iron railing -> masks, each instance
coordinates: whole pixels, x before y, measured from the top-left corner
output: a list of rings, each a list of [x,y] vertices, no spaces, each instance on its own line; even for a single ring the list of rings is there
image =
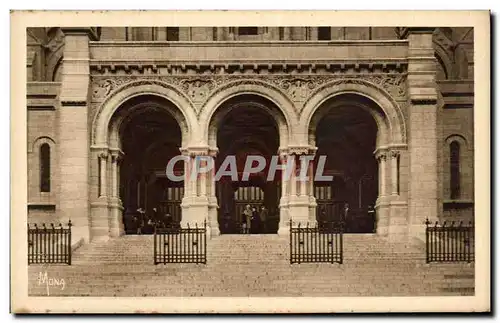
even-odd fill
[[[71,229],[72,225],[71,220],[68,223],[67,227],[65,227],[61,224],[55,226],[51,223],[48,227],[44,222],[40,227],[36,224],[32,225],[28,224],[27,230],[28,236],[28,265],[33,264],[66,264],[71,265],[72,258],[71,239]]]
[[[440,225],[438,222],[432,223],[427,219],[425,223],[426,227],[426,263],[435,262],[474,262],[474,226],[471,221],[465,226],[461,221],[457,223],[453,222],[450,223],[444,222]]]
[[[206,236],[207,230],[206,222],[204,222],[202,227],[199,227],[196,223],[195,227],[191,227],[183,228],[179,226],[159,227],[154,227],[154,264],[181,263],[197,263],[206,264],[207,258],[207,240]]]
[[[292,221],[290,221],[290,263],[317,263],[322,262],[343,264],[343,244],[344,222],[318,222],[313,226],[307,225],[294,227]]]

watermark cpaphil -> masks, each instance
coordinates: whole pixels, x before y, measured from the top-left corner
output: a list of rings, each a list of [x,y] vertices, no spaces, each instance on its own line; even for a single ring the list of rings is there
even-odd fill
[[[260,155],[248,155],[247,154],[242,173],[238,167],[237,159],[235,155],[227,155],[216,170],[215,167],[215,159],[211,156],[197,156],[192,160],[190,156],[178,155],[169,160],[166,167],[166,175],[168,179],[174,182],[179,182],[187,179],[193,181],[200,176],[211,172],[215,173],[214,180],[219,181],[224,177],[228,177],[233,181],[249,181],[252,174],[257,174],[267,170],[267,181],[274,181],[279,170],[283,181],[306,181],[310,180],[310,176],[314,175],[314,181],[332,181],[334,176],[328,175],[324,175],[324,170],[326,162],[326,155],[318,156],[316,167],[311,167],[311,163],[315,160],[315,156],[306,155],[302,155],[297,158],[287,158],[285,163],[280,163],[280,157],[275,155],[271,156],[269,163],[265,157]],[[182,162],[186,163],[185,174],[180,175],[174,171],[175,166],[178,162]]]

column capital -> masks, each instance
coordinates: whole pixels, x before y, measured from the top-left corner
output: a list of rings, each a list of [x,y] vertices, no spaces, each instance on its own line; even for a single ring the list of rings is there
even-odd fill
[[[113,162],[119,163],[123,158],[124,154],[122,150],[118,149],[110,149],[110,151],[111,157]]]
[[[207,156],[214,157],[216,156],[218,152],[218,148],[214,147],[204,146],[193,146],[189,147],[184,147],[180,148],[181,155],[193,157],[200,156]]]
[[[379,147],[381,148],[377,148],[374,152],[374,155],[377,160],[377,161],[384,160],[385,160],[389,153],[389,151],[387,147]]]
[[[399,157],[400,155],[400,151],[398,150],[390,150],[389,152],[389,156],[394,159]]]
[[[107,150],[103,150],[98,152],[98,156],[103,159],[107,159],[109,155],[109,152]]]
[[[315,155],[316,151],[317,151],[317,147],[312,146],[308,145],[304,145],[306,146],[289,146],[287,149],[287,153],[290,155],[294,155],[298,156],[305,155]]]

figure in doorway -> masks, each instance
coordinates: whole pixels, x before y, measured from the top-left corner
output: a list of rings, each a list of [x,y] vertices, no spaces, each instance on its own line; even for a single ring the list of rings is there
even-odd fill
[[[136,229],[137,231],[135,232],[139,235],[141,235],[143,233],[144,221],[145,210],[140,207],[141,208],[137,209],[137,213],[138,213],[135,218]]]
[[[267,224],[268,212],[267,208],[263,205],[262,204],[261,209],[259,214],[260,222],[260,227],[261,233],[267,233]]]
[[[346,202],[344,205],[344,207],[342,215],[343,219],[342,220],[344,227],[345,228],[349,228],[350,221],[349,212],[349,204]],[[347,231],[346,229],[345,231]]]
[[[376,225],[377,225],[376,213],[373,205],[370,204],[368,207],[368,214],[373,224],[372,227],[372,232],[375,233],[376,233],[376,229],[377,229]]]
[[[251,228],[250,233],[258,233],[259,227],[259,220],[257,208],[254,206],[253,205],[252,209]]]
[[[243,233],[249,234],[251,229],[252,215],[252,210],[250,205],[246,205],[244,210],[243,213],[244,218],[243,219]]]

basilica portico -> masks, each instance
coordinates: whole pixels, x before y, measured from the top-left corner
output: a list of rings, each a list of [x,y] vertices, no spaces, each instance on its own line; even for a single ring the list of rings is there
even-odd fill
[[[315,225],[318,220],[333,219],[348,210],[355,220],[348,230],[353,233],[372,233],[395,240],[421,237],[424,219],[438,219],[443,213],[443,197],[440,165],[442,161],[439,110],[445,102],[440,93],[436,76],[444,73],[435,53],[437,31],[433,28],[400,28],[393,38],[378,42],[367,40],[344,42],[313,40],[265,39],[242,42],[205,42],[203,54],[195,41],[180,42],[174,46],[167,46],[160,41],[143,45],[162,50],[143,50],[131,41],[103,41],[95,28],[62,28],[56,32],[64,37],[64,46],[60,50],[63,68],[57,74],[61,81],[58,96],[58,176],[57,215],[62,219],[71,217],[77,236],[85,240],[106,239],[134,232],[130,216],[139,209],[167,214],[181,226],[207,224],[211,236],[235,232],[228,228],[241,222],[242,207],[247,204],[266,207],[269,211],[268,234],[287,235],[290,223]],[[245,160],[252,155],[262,156],[268,165],[243,181]],[[216,173],[228,156],[235,156],[237,180],[228,176],[217,178]],[[209,162],[207,157],[214,161],[210,171],[192,175],[195,167],[207,168]],[[280,170],[274,176],[268,177],[270,162],[278,163]],[[171,170],[178,180],[173,180],[166,175],[168,163],[177,160]],[[372,207],[377,217],[369,218],[367,213]],[[224,37],[221,30],[213,35]]]

